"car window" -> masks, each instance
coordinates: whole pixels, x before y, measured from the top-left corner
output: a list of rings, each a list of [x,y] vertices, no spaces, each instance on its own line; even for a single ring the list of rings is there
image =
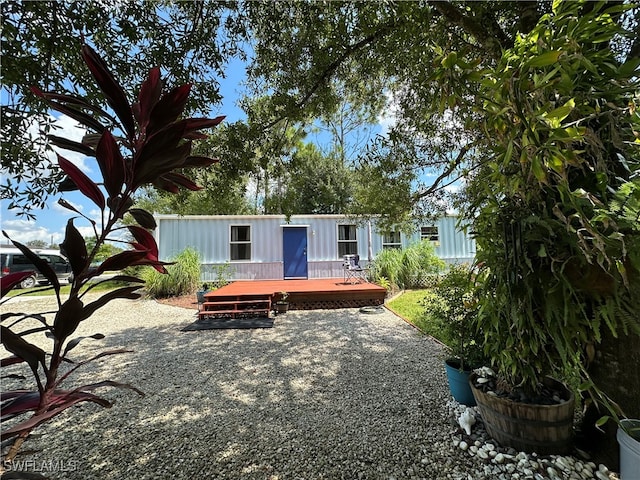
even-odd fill
[[[20,254],[16,255],[14,255],[13,260],[13,264],[16,265],[29,265],[33,263],[25,256]]]

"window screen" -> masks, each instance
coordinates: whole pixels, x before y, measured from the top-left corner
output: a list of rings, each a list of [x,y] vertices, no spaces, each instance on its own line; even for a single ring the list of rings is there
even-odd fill
[[[437,226],[426,226],[421,228],[421,240],[428,240],[432,242],[439,242],[439,234]]]
[[[341,257],[348,254],[357,254],[358,250],[356,232],[356,225],[338,225],[338,256]]]
[[[251,260],[251,226],[231,226],[230,253],[230,260]]]
[[[383,235],[383,249],[392,248],[397,248],[397,249],[401,248],[401,236],[400,232],[391,231]]]

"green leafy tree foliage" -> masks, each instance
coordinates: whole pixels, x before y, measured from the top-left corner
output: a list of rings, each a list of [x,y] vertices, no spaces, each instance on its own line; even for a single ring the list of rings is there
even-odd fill
[[[387,143],[370,150],[361,160],[363,171],[379,195],[370,197],[362,196],[360,211],[375,209],[391,218],[402,218],[412,214],[429,211],[434,204],[424,201],[454,178],[464,173],[475,152],[473,134],[459,128],[460,119],[474,111],[469,107],[478,100],[468,91],[469,106],[463,110],[459,107],[445,115],[434,112],[433,105],[439,105],[450,87],[446,81],[435,81],[430,75],[439,58],[436,47],[443,49],[460,48],[469,62],[490,64],[499,58],[501,49],[511,46],[519,28],[524,24],[531,28],[544,10],[546,3],[524,2],[468,2],[463,5],[447,2],[393,2],[382,4],[358,2],[322,4],[313,2],[278,2],[251,5],[248,14],[256,58],[251,70],[252,77],[262,81],[265,91],[271,90],[276,112],[281,112],[279,118],[298,119],[320,117],[327,112],[336,112],[346,91],[351,92],[350,103],[354,109],[388,96],[394,100],[387,108],[395,111],[399,120]],[[415,180],[435,171],[433,182],[426,183]],[[389,199],[385,205],[370,203],[376,198]],[[394,172],[403,172],[399,182]],[[367,79],[363,88],[361,79]]]
[[[81,32],[104,52],[108,63],[129,86],[137,83],[146,64],[166,64],[177,81],[189,78],[194,80],[194,96],[187,109],[209,111],[218,99],[216,75],[222,75],[226,59],[252,52],[247,85],[252,90],[249,99],[269,96],[268,107],[259,118],[235,125],[228,145],[246,144],[234,161],[240,171],[255,173],[263,197],[274,176],[254,154],[267,144],[261,136],[273,126],[286,122],[285,128],[322,118],[335,136],[339,157],[348,150],[340,142],[344,126],[335,120],[348,104],[348,112],[359,112],[368,120],[379,114],[384,99],[394,99],[383,114],[395,113],[398,120],[388,139],[395,148],[380,148],[363,157],[370,173],[382,176],[374,185],[389,202],[375,208],[391,217],[404,217],[398,212],[429,211],[431,195],[474,167],[481,143],[478,129],[459,128],[464,118],[478,118],[477,83],[432,76],[446,52],[447,63],[457,58],[478,69],[498,62],[502,50],[513,46],[518,33],[528,33],[551,7],[551,1],[494,2],[360,2],[193,2],[42,2],[3,2],[3,95],[2,126],[4,180],[1,193],[11,204],[24,209],[42,206],[54,187],[58,170],[42,159],[42,141],[26,134],[37,118],[45,130],[50,128],[46,108],[29,93],[30,85],[43,84],[60,91],[76,86],[85,89],[90,99],[97,91],[81,76],[68,77],[80,69],[76,52]],[[384,176],[394,169],[414,169],[417,180],[433,174],[426,182],[412,181],[410,194],[397,198],[395,185],[384,182]],[[640,48],[640,35],[621,44],[631,59]],[[637,27],[636,13],[615,16],[614,21]],[[272,165],[279,151],[267,147],[269,159]],[[446,116],[435,112],[434,106],[449,106]],[[30,180],[29,188],[14,188],[19,180]],[[394,155],[401,146],[408,155]],[[256,195],[254,208],[261,202]]]
[[[97,237],[93,236],[94,237],[85,237],[85,243],[88,251],[95,251],[94,262],[99,263],[103,262],[108,258],[122,251],[123,249],[118,247],[111,243],[103,243],[97,244]]]
[[[360,79],[361,84],[358,86],[353,84],[348,86],[341,84],[341,79],[337,79],[332,82],[339,100],[335,108],[322,113],[320,117],[313,125],[315,130],[330,134],[331,141],[328,148],[318,145],[319,149],[326,155],[330,155],[340,160],[344,166],[351,166],[361,152],[371,140],[373,126],[378,124],[378,119],[385,107],[386,100],[384,96],[368,96],[370,89],[370,84],[380,79]],[[367,101],[363,102],[361,97],[367,94]]]
[[[378,222],[382,229],[393,230],[402,229],[408,231],[428,218],[432,219],[438,215],[443,214],[450,203],[449,196],[444,190],[438,189],[427,197],[422,197],[420,193],[416,193],[416,186],[424,183],[423,169],[415,167],[416,156],[419,155],[414,145],[401,145],[379,136],[359,160],[354,172],[355,185],[353,202],[350,208],[352,213],[365,216],[378,214],[382,215]]]
[[[251,159],[252,165],[251,179],[254,185],[253,192],[253,208],[256,213],[275,214],[283,212],[283,198],[286,187],[286,183],[293,153],[307,135],[307,130],[303,124],[288,120],[281,122],[273,122],[274,112],[274,98],[266,96],[259,96],[252,98],[245,98],[243,106],[248,116],[248,128],[250,140],[245,158]]]
[[[47,243],[42,240],[37,239],[26,242],[26,245],[31,248],[45,248],[47,247]]]
[[[639,375],[626,376],[629,371],[638,372],[640,356],[633,354],[620,358],[620,346],[637,344],[640,327],[637,316],[640,287],[640,203],[640,170],[638,57],[625,57],[615,48],[634,35],[620,27],[618,20],[630,6],[557,1],[552,14],[544,15],[528,35],[521,35],[495,66],[480,70],[454,53],[443,51],[439,67],[433,76],[460,85],[477,83],[478,117],[468,119],[484,132],[483,155],[469,181],[467,192],[478,245],[478,258],[485,281],[478,323],[486,337],[486,349],[510,383],[535,391],[542,375],[579,371],[585,381],[581,387],[598,403],[608,403],[612,413],[638,416]],[[463,91],[452,102],[466,102]],[[606,463],[616,465],[615,454]]]
[[[0,189],[1,197],[8,200],[10,206],[28,214],[32,209],[43,207],[48,196],[54,192],[62,174],[55,163],[48,160],[45,154],[48,139],[28,132],[37,125],[47,133],[54,133],[53,118],[48,114],[47,106],[28,90],[35,85],[62,93],[82,90],[91,102],[99,97],[99,91],[84,74],[82,61],[78,53],[84,35],[87,41],[104,53],[105,60],[126,86],[139,85],[150,65],[162,65],[170,71],[174,82],[192,81],[194,87],[186,111],[208,115],[212,106],[219,101],[218,78],[224,75],[223,67],[228,57],[245,55],[227,35],[217,35],[223,23],[228,30],[242,36],[230,16],[223,22],[222,12],[233,10],[236,5],[213,2],[82,2],[50,0],[33,2],[2,2],[2,119],[2,167],[5,171]],[[129,95],[134,96],[137,92],[130,90]]]
[[[640,120],[635,112],[638,104],[637,58],[620,65],[613,50],[601,46],[623,32],[612,21],[617,9],[585,11],[560,5],[553,16],[544,17],[530,35],[521,37],[494,70],[487,71],[479,92],[484,93],[487,133],[496,143],[488,151],[494,154],[472,183],[480,261],[486,261],[490,269],[489,279],[492,295],[510,295],[511,302],[487,302],[484,309],[493,311],[492,319],[485,315],[487,329],[502,314],[520,322],[510,351],[492,352],[511,366],[518,364],[512,372],[529,382],[552,366],[572,364],[587,341],[599,343],[605,328],[613,334],[630,334],[630,329],[640,330],[640,324],[627,320],[637,307],[627,293],[629,288],[639,289],[634,279],[640,265],[633,253],[640,243],[639,211],[634,206],[639,189],[640,154],[633,142]],[[557,342],[545,343],[548,334]],[[539,327],[545,335],[533,335]],[[490,347],[500,349],[497,342]]]
[[[194,148],[194,153],[220,159],[217,164],[205,169],[199,169],[193,177],[204,189],[197,191],[181,191],[174,195],[148,188],[143,191],[137,199],[137,203],[143,208],[156,213],[176,214],[211,215],[252,214],[257,213],[256,205],[252,202],[250,185],[257,185],[260,174],[259,169],[256,165],[256,153],[263,134],[248,121],[222,125],[207,139]]]
[[[353,173],[343,164],[341,159],[323,155],[313,144],[306,144],[300,146],[292,155],[291,163],[286,173],[286,180],[284,186],[284,194],[281,201],[283,213],[288,214],[347,214],[353,193]]]
[[[424,319],[422,323],[429,326],[432,331],[425,332],[435,336],[449,347],[450,352],[459,362],[460,368],[466,371],[486,365],[487,359],[483,351],[484,342],[481,333],[474,328],[474,324],[478,310],[478,301],[475,291],[477,287],[474,282],[475,274],[470,265],[452,265],[445,274],[434,279],[433,284],[426,293],[422,301]]]

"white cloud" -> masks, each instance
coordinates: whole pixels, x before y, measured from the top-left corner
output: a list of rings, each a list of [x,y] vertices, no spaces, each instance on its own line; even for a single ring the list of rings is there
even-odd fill
[[[52,134],[64,138],[75,141],[80,142],[87,132],[87,130],[79,126],[76,121],[65,115],[60,115],[55,122],[55,126],[59,128],[53,128]],[[54,150],[62,156],[73,163],[85,173],[91,173],[92,169],[87,164],[87,157],[81,153],[60,149],[54,146]],[[57,163],[55,155],[51,154],[52,162]]]
[[[36,225],[36,221],[19,219],[12,220],[2,220],[2,229],[8,234],[10,238],[23,244],[33,240],[41,240],[48,244],[61,242],[63,238],[63,232],[53,232],[45,227]],[[2,239],[3,244],[10,243],[4,236]]]
[[[383,112],[378,115],[378,120],[381,130],[381,135],[386,136],[389,132],[399,121],[401,111],[394,93],[390,91],[385,91],[386,100],[386,104]]]
[[[36,175],[42,177],[46,177],[51,175],[49,164],[57,165],[57,157],[55,151],[74,164],[85,173],[89,174],[93,171],[87,162],[88,157],[80,153],[53,147],[55,152],[48,150],[44,152],[35,152],[39,155],[44,155],[48,160],[48,162],[43,160],[36,171],[31,173],[26,171],[22,181],[29,182],[30,175]],[[48,115],[49,120],[55,120],[54,125],[50,133],[54,135],[79,142],[87,132],[87,130],[79,126],[76,121],[65,115],[56,116]],[[27,129],[24,134],[27,138],[36,139],[42,136],[42,130],[44,125],[35,120]],[[8,174],[4,169],[0,169],[3,175],[15,181],[15,177]]]
[[[67,218],[75,216],[74,225],[83,237],[91,237],[95,236],[95,232],[90,222],[77,214],[55,203],[52,207],[50,211],[42,211],[38,214],[38,218],[42,218],[46,215],[54,215],[60,219],[60,226],[55,230],[42,225],[38,225],[38,220],[31,220],[15,218],[13,219],[2,219],[2,230],[6,231],[10,238],[21,243],[27,243],[33,240],[41,240],[48,244],[60,244],[64,239]],[[86,216],[95,221],[99,232],[101,226],[101,212],[97,209],[93,209]],[[10,242],[3,237],[1,243],[6,244]],[[75,205],[81,212],[83,209],[81,205]]]

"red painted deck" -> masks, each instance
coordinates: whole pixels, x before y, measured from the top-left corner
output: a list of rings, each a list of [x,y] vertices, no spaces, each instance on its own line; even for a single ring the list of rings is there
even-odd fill
[[[375,284],[366,282],[358,283],[345,283],[343,278],[331,278],[329,279],[288,280],[271,280],[237,281],[211,292],[205,294],[206,301],[214,302],[222,298],[234,298],[240,301],[243,297],[261,295],[270,295],[273,302],[280,298],[280,291],[289,293],[288,301],[291,309],[317,309],[358,307],[383,304],[386,294],[386,289]]]

